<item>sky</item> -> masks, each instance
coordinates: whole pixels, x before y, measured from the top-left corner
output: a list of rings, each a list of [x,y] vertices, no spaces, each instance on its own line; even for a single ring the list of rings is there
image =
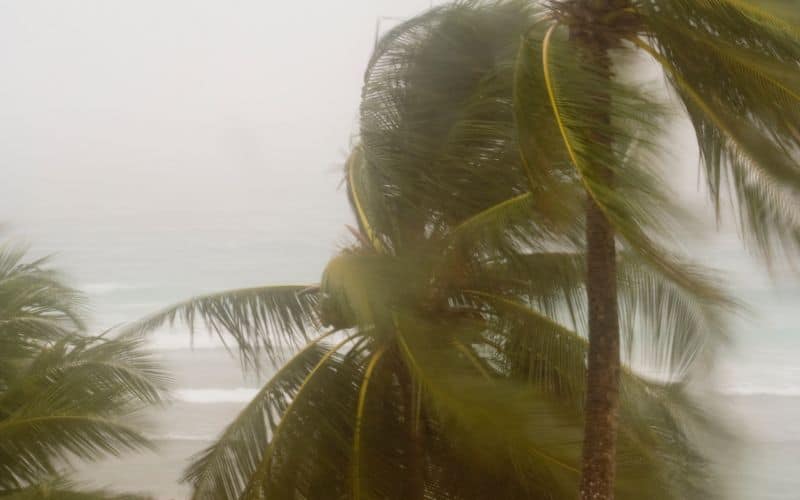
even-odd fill
[[[340,184],[341,165],[354,135],[362,74],[372,47],[379,17],[406,17],[430,5],[428,1],[271,2],[267,1],[79,1],[71,2],[18,0],[0,2],[0,166],[5,174],[0,194],[0,212],[5,223],[25,236],[43,220],[62,220],[67,224],[135,215],[143,223],[188,213],[198,222],[206,212],[240,214],[250,211],[271,212],[287,232],[301,218],[306,229],[330,239],[349,218]]]

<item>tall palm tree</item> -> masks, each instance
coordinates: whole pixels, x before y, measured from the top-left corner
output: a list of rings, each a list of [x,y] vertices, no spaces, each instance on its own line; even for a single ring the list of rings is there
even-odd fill
[[[546,170],[542,157],[561,160],[575,169],[586,191],[587,290],[589,303],[589,354],[586,423],[581,494],[584,499],[613,499],[614,466],[620,363],[616,253],[618,245],[627,245],[669,274],[678,267],[657,248],[653,240],[664,235],[651,224],[653,217],[645,191],[640,188],[641,176],[652,176],[652,162],[662,153],[650,145],[657,144],[664,112],[650,96],[623,80],[639,53],[658,63],[693,125],[700,150],[700,162],[712,200],[719,211],[727,195],[746,240],[767,257],[779,251],[796,251],[800,236],[799,176],[797,155],[800,139],[796,126],[800,112],[800,25],[773,11],[761,2],[744,0],[563,0],[546,2],[544,20],[530,29],[519,50],[516,102],[518,131],[532,141],[522,152],[530,163]],[[649,156],[626,162],[623,146],[633,139],[648,146]],[[774,8],[788,2],[773,2]]]
[[[568,163],[560,162],[564,182],[545,191],[539,183],[540,171],[526,168],[515,129],[513,89],[519,38],[536,20],[537,11],[519,2],[439,8],[390,30],[378,45],[365,77],[361,140],[346,163],[347,192],[358,224],[353,245],[329,262],[320,284],[251,288],[201,296],[173,306],[130,326],[130,331],[149,331],[176,320],[203,325],[234,340],[246,366],[257,366],[265,358],[278,364],[278,370],[214,444],[197,456],[183,477],[193,485],[193,498],[573,498],[578,487],[587,354],[585,278],[578,191]],[[655,382],[624,368],[619,494],[637,499],[644,490],[659,498],[711,498],[716,493],[705,489],[703,462],[685,428],[704,423],[683,389],[695,361],[710,349],[723,329],[720,309],[726,298],[696,266],[680,267],[669,275],[632,252],[619,255],[621,305],[628,349],[646,357],[665,377]]]
[[[76,459],[87,460],[152,446],[144,436],[123,419],[133,411],[161,401],[167,378],[158,366],[142,348],[142,340],[134,337],[109,338],[82,334],[82,295],[64,284],[58,274],[48,267],[46,259],[26,262],[21,248],[6,244],[0,247],[0,497],[16,499],[131,499],[140,497],[80,489],[62,477],[67,465]]]
[[[528,7],[534,14],[507,19],[508,32],[524,32],[515,60],[511,103],[518,142],[519,165],[531,178],[530,196],[522,194],[499,201],[497,209],[514,210],[542,192],[559,192],[567,177],[583,186],[590,352],[589,359],[582,498],[612,498],[620,366],[617,253],[620,247],[636,252],[659,272],[709,297],[681,271],[681,262],[661,247],[680,218],[664,225],[669,200],[662,192],[659,168],[667,155],[657,146],[670,110],[625,78],[646,55],[659,65],[695,128],[709,195],[719,211],[727,198],[749,244],[765,256],[796,251],[800,233],[800,170],[796,163],[800,136],[795,125],[800,111],[800,24],[788,1],[757,2],[746,0],[554,0]],[[442,10],[525,8],[516,2],[469,3],[435,9],[393,30],[373,66],[371,91],[376,94],[367,107],[366,124],[373,109],[408,107],[409,94],[397,80],[397,75],[423,71],[441,85],[439,93],[413,96],[428,107],[417,109],[419,121],[403,133],[425,137],[436,122],[437,102],[461,102],[460,114],[492,106],[491,84],[506,84],[501,77],[485,82],[481,94],[462,94],[462,83],[478,73],[458,73],[458,78],[449,78],[449,69],[484,58],[503,36],[455,38],[442,34],[440,46],[454,50],[450,63],[439,49],[441,69],[423,63],[433,52],[415,49],[433,22],[442,30]],[[453,155],[453,169],[438,177],[416,164],[375,169],[380,179],[391,178],[397,184],[427,184],[427,189],[416,189],[417,198],[434,191],[433,201],[414,199],[414,207],[435,207],[438,199],[452,205],[460,190],[458,155]],[[502,138],[485,144],[494,147],[502,142],[508,122],[475,111],[474,119],[452,133],[466,145],[479,136]],[[364,142],[375,151],[370,163],[385,165],[393,146],[378,135],[377,141]],[[495,173],[493,179],[508,181],[507,174]]]
[[[685,261],[663,247],[683,219],[665,191],[658,167],[665,155],[658,142],[670,109],[625,77],[641,62],[633,56],[639,51],[659,62],[694,124],[711,197],[719,209],[721,193],[728,191],[745,234],[767,257],[779,248],[795,250],[798,238],[797,168],[794,159],[800,137],[794,126],[798,109],[798,29],[747,0],[696,1],[561,0],[532,5],[525,2],[470,2],[436,8],[391,30],[376,51],[367,74],[362,109],[362,130],[369,178],[383,187],[382,198],[394,201],[402,211],[429,213],[434,226],[444,214],[471,210],[470,203],[494,198],[494,208],[483,213],[497,219],[540,207],[538,223],[551,235],[566,235],[585,246],[589,345],[581,496],[589,498],[613,498],[621,357],[620,327],[632,319],[620,316],[618,250],[635,253],[657,273],[690,291],[699,302],[718,302],[715,291],[693,277]],[[566,227],[551,214],[563,215],[579,204],[586,207],[579,224]],[[480,184],[464,182],[472,167],[481,167]],[[429,85],[415,90],[413,80],[425,74]],[[479,68],[497,63],[498,70],[483,74]],[[513,43],[508,36],[521,36],[522,42]],[[437,145],[437,156],[424,154]],[[477,11],[481,19],[465,21]],[[477,25],[496,27],[479,32]],[[386,233],[396,230],[383,223]],[[576,225],[584,235],[575,237]]]

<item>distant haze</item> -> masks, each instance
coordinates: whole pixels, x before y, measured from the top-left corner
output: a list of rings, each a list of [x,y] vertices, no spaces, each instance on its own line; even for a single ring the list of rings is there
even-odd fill
[[[0,192],[0,222],[35,245],[53,247],[52,230],[64,233],[137,219],[131,230],[162,227],[165,221],[202,228],[206,214],[228,214],[232,227],[243,221],[247,230],[269,231],[277,241],[301,231],[326,248],[331,248],[350,219],[344,192],[336,189],[341,179],[341,166],[355,130],[362,74],[373,45],[376,21],[380,16],[407,17],[429,6],[429,1],[401,2],[366,0],[340,2],[204,1],[49,1],[15,0],[0,2],[0,166],[3,176]],[[245,224],[253,214],[260,214],[258,224]],[[80,238],[78,233],[58,241]]]

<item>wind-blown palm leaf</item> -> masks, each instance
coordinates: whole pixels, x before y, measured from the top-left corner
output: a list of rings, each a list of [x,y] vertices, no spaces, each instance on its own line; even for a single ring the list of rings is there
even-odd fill
[[[9,500],[153,500],[148,496],[133,494],[124,494],[116,493],[103,489],[93,489],[83,488],[76,484],[63,478],[56,478],[33,486],[2,494],[2,498]]]
[[[331,347],[319,342],[336,332],[331,332],[306,346],[278,370],[234,421],[230,423],[217,441],[198,455],[184,475],[184,479],[193,485],[193,499],[238,498],[252,482],[261,462],[268,459],[264,454],[271,451],[276,429],[286,416],[289,408],[298,397],[308,381],[331,356],[335,354],[344,342],[350,342],[351,336]]]
[[[363,149],[359,146],[355,146],[352,151],[345,165],[348,197],[354,210],[361,234],[365,234],[371,246],[377,251],[384,251],[385,244],[374,228],[379,226],[385,232],[393,226],[392,221],[386,220],[387,214],[379,209],[381,205],[379,201],[369,198],[371,191],[364,186],[370,184],[369,174],[364,168],[364,158]],[[382,215],[383,219],[376,224],[376,219]]]
[[[108,339],[96,337],[68,336],[51,346],[43,348],[36,357],[22,364],[24,368],[0,394],[0,489],[23,487],[57,471],[56,464],[74,458],[89,460],[108,454],[117,455],[124,451],[151,447],[150,442],[137,430],[119,419],[143,406],[162,401],[168,378],[141,347],[141,339]]]
[[[84,297],[76,290],[64,284],[61,275],[48,266],[48,258],[28,262],[24,261],[26,247],[5,243],[0,246],[0,356],[7,361],[0,365],[0,380],[13,374],[7,372],[8,360],[22,356],[28,351],[36,351],[41,342],[55,340],[67,332],[83,329]]]
[[[675,380],[683,380],[679,367],[670,372],[666,369],[660,373],[662,382],[651,382],[641,377],[630,367],[624,370],[622,382],[622,447],[619,451],[620,465],[625,464],[620,470],[620,488],[636,491],[638,479],[645,481],[663,480],[665,498],[698,498],[709,495],[708,473],[687,432],[689,426],[707,435],[716,431],[712,423],[687,400],[679,382],[663,382],[663,377],[672,373]],[[503,365],[512,379],[525,380],[557,399],[561,404],[579,411],[583,406],[586,381],[586,361],[588,342],[585,338],[556,323],[526,304],[481,292],[466,292],[498,307],[495,326],[491,331],[497,355],[495,363]],[[662,353],[695,353],[696,349],[661,341]],[[684,495],[679,491],[693,491],[693,495]],[[653,480],[652,473],[661,478]],[[639,361],[640,366],[649,366]]]
[[[379,44],[366,72],[361,109],[361,138],[367,170],[377,199],[397,218],[402,214],[400,225],[409,226],[412,234],[429,228],[435,231],[462,221],[488,208],[532,191],[534,195],[530,200],[538,217],[529,217],[545,228],[558,219],[559,196],[552,190],[543,190],[533,184],[518,152],[513,116],[512,91],[513,63],[519,37],[529,26],[538,11],[526,2],[462,3],[437,8],[396,28]]]
[[[684,279],[677,281],[649,266],[648,262],[632,252],[620,254],[618,261],[618,275],[623,341],[629,363],[650,369],[652,375],[659,373],[667,380],[679,380],[688,375],[688,368],[696,357],[709,357],[727,338],[726,313],[740,306],[735,300],[716,284],[720,279],[703,268],[687,263],[680,265]],[[476,277],[476,287],[499,283],[498,290],[515,294],[526,299],[538,311],[565,324],[571,323],[576,331],[586,333],[585,263],[581,255],[573,253],[531,253],[487,264]],[[486,295],[496,292],[489,287],[482,290]]]
[[[144,406],[160,403],[163,399],[169,379],[145,349],[141,338],[132,335],[112,337],[107,334],[95,337],[74,332],[83,328],[83,296],[65,284],[59,274],[49,267],[47,259],[26,261],[23,249],[6,244],[0,247],[0,496],[16,498],[131,498],[100,491],[82,491],[61,480],[51,480],[76,460],[91,460],[125,451],[152,447],[150,443],[139,430],[123,419]]]
[[[660,107],[634,89],[602,83],[602,75],[587,69],[584,61],[576,70],[563,62],[575,60],[569,57],[570,42],[557,36],[553,25],[539,43],[535,38],[526,42],[535,50],[521,54],[532,61],[540,49],[543,81],[522,74],[527,90],[517,92],[529,102],[541,98],[543,86],[562,139],[564,149],[580,173],[589,195],[597,202],[613,226],[624,239],[627,247],[642,257],[655,272],[684,292],[690,300],[695,300],[702,304],[731,304],[730,300],[718,291],[709,280],[697,274],[685,260],[674,256],[658,246],[650,235],[657,235],[663,241],[676,225],[677,211],[659,190],[660,181],[652,170],[639,167],[651,163],[648,159],[658,155],[658,150],[651,139],[643,139],[658,133],[659,124],[651,119],[643,119],[647,108],[657,117]],[[591,88],[603,88],[614,104],[610,123],[594,122],[590,110],[593,103],[584,96],[593,95]],[[638,146],[631,155],[631,145],[619,150],[592,139],[592,133],[615,138],[611,145],[629,144]],[[623,319],[628,321],[628,332],[632,331],[631,318],[635,308],[627,307]],[[595,172],[596,168],[609,172],[614,186],[608,187],[602,173]],[[666,324],[665,331],[676,332],[681,329]],[[623,301],[639,300],[629,294]],[[658,328],[645,328],[646,331],[657,332]],[[534,70],[525,66],[528,74]],[[671,217],[673,222],[663,223]],[[549,146],[557,151],[556,145]]]
[[[295,348],[308,339],[319,324],[316,308],[319,298],[317,286],[297,285],[259,287],[232,290],[196,297],[170,307],[125,327],[124,332],[142,333],[152,331],[166,324],[173,324],[177,319],[186,322],[193,336],[197,323],[201,324],[216,334],[225,342],[225,334],[231,335],[236,343],[245,365],[259,367],[259,354],[264,353],[272,360],[280,359],[285,348]]]
[[[637,7],[648,30],[644,33],[654,48],[637,41],[638,46],[651,54],[662,67],[688,112],[697,136],[708,185],[714,201],[719,205],[720,194],[729,191],[740,208],[737,214],[745,233],[761,252],[770,257],[781,244],[786,249],[796,248],[800,232],[799,201],[800,171],[796,162],[800,138],[795,125],[800,117],[800,78],[797,66],[800,61],[800,29],[751,2],[743,1],[706,2],[673,0],[656,6],[650,2],[641,2]]]
[[[507,379],[487,379],[467,360],[458,361],[457,350],[444,351],[429,340],[416,346],[402,332],[399,337],[413,370],[417,370],[430,398],[429,403],[445,428],[442,438],[455,440],[462,453],[478,463],[486,462],[483,470],[491,474],[499,464],[512,474],[507,479],[505,495],[513,498],[516,474],[526,477],[522,491],[530,496],[545,495],[567,498],[575,493],[581,444],[581,428],[580,413],[574,405],[545,392],[540,392],[539,385],[521,386]],[[628,428],[623,431],[620,448],[618,496],[622,498],[636,498],[644,486],[651,487],[656,498],[682,498],[676,491],[692,488],[693,483],[702,484],[703,470],[690,471],[685,456],[692,456],[693,448],[676,424],[675,416],[657,399],[640,391],[636,396],[644,398],[642,402],[633,398],[623,411]],[[496,417],[496,424],[505,426],[501,441],[489,430]],[[669,446],[660,446],[653,436],[653,428],[665,430],[657,438],[670,440]],[[649,409],[648,418],[635,407],[634,402]],[[638,381],[631,373],[630,380],[637,388],[646,382]],[[453,324],[444,327],[453,332]]]
[[[39,478],[56,472],[54,460],[66,460],[71,456],[76,456],[82,459],[94,459],[106,454],[119,455],[122,451],[148,448],[148,441],[137,431],[131,427],[109,419],[94,416],[65,414],[61,415],[25,416],[7,418],[0,425],[0,437],[2,441],[0,474],[4,477],[0,488],[18,488],[27,483],[35,483]]]
[[[541,195],[528,192],[500,202],[462,221],[446,232],[446,241],[461,251],[466,250],[483,258],[500,255],[513,255],[520,252],[536,250],[551,250],[557,246],[574,247],[580,241],[581,219],[574,203],[565,203],[566,200],[577,200],[576,194],[560,191],[560,201],[546,200],[544,208],[536,203],[537,196],[541,202]],[[544,211],[556,214],[544,224],[538,223],[534,215]]]
[[[348,467],[350,463],[355,429],[354,418],[365,363],[375,354],[367,337],[353,344],[340,355],[338,351],[361,333],[355,333],[330,347],[302,380],[292,401],[287,406],[273,432],[270,442],[255,470],[251,475],[241,497],[248,500],[299,495],[314,498],[344,495],[351,485]]]

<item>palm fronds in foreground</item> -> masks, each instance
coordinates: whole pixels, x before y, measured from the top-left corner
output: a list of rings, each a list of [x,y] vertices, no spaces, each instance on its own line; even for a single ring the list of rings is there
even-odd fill
[[[17,499],[51,498],[100,499],[135,498],[98,491],[81,490],[60,477],[74,460],[93,460],[106,455],[118,455],[124,451],[148,448],[151,444],[137,429],[125,422],[125,417],[145,406],[161,402],[167,378],[143,348],[142,339],[133,336],[119,337],[89,336],[79,332],[83,329],[80,293],[66,286],[45,260],[26,263],[22,249],[4,244],[0,249],[0,404],[0,496]]]

